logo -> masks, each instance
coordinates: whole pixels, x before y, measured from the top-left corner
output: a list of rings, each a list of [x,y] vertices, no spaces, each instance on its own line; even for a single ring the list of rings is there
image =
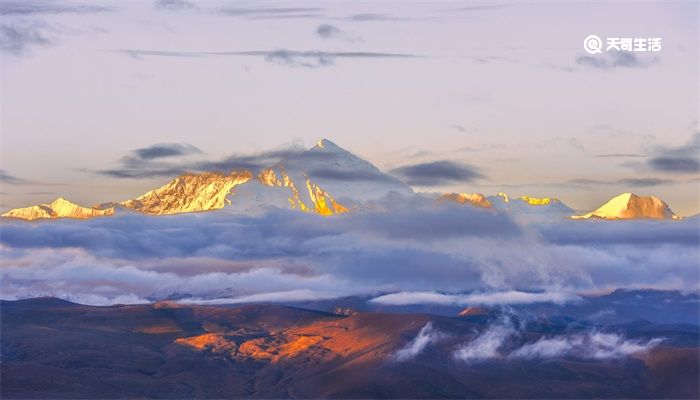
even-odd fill
[[[601,38],[596,35],[588,35],[584,40],[584,50],[591,54],[597,54],[602,53],[603,42],[602,42]]]
[[[585,51],[591,54],[601,54],[603,50],[607,52],[611,51],[636,52],[657,52],[661,51],[662,43],[662,39],[658,37],[610,37],[606,38],[607,47],[603,48],[603,41],[598,35],[589,35],[584,40],[583,46]]]

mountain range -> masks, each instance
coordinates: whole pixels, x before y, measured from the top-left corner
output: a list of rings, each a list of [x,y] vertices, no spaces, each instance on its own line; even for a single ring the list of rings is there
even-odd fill
[[[359,157],[343,149],[327,139],[323,139],[309,150],[289,155],[273,165],[258,171],[240,169],[226,172],[212,171],[197,173],[185,173],[162,186],[133,199],[101,204],[94,207],[83,207],[60,198],[50,203],[15,209],[2,214],[3,217],[27,220],[66,218],[83,219],[116,215],[122,210],[129,210],[148,215],[161,215],[219,210],[247,213],[257,213],[271,207],[294,209],[326,216],[345,213],[369,207],[376,201],[392,195],[407,197],[418,196],[411,187]],[[630,193],[620,194],[594,211],[578,216],[575,211],[556,198],[538,198],[527,196],[513,198],[504,193],[489,197],[479,193],[446,193],[437,198],[438,203],[455,203],[510,213],[520,216],[543,218],[606,219],[679,219],[666,203],[655,197],[643,197]]]
[[[232,307],[198,306],[168,302],[100,307],[81,305],[54,298],[39,298],[13,301],[0,301],[2,349],[2,398],[540,398],[698,398],[698,332],[696,324],[657,324],[641,320],[615,325],[604,325],[583,319],[544,314],[529,318],[508,314],[507,310],[467,309],[449,316],[420,313],[354,312],[337,313],[275,305],[247,305]]]

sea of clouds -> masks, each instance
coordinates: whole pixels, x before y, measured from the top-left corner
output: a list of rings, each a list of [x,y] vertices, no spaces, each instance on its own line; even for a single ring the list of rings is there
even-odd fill
[[[396,204],[393,208],[325,217],[289,210],[272,209],[260,215],[248,216],[221,211],[156,217],[130,214],[84,221],[60,220],[38,222],[4,221],[0,224],[0,287],[3,300],[48,295],[88,304],[136,303],[166,298],[186,298],[191,302],[211,303],[260,301],[281,302],[327,299],[352,295],[371,296],[379,304],[507,304],[535,302],[563,303],[577,300],[577,293],[617,288],[645,288],[697,290],[700,234],[697,217],[679,221],[597,221],[517,222],[507,214],[448,204],[423,206]]]
[[[399,362],[411,361],[429,348],[448,339],[452,339],[447,347],[453,360],[467,364],[477,364],[483,362],[502,360],[522,360],[566,358],[597,360],[619,359],[647,352],[663,342],[664,338],[638,339],[631,339],[618,332],[602,332],[594,329],[557,335],[543,336],[533,341],[526,341],[525,329],[507,316],[492,322],[471,338],[449,337],[449,335],[435,328],[431,322],[425,324],[413,339],[392,355],[392,361]]]

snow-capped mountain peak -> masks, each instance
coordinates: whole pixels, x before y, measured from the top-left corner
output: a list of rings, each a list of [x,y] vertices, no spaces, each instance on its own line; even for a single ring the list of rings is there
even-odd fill
[[[82,219],[87,219],[95,217],[114,215],[114,208],[108,208],[103,210],[94,208],[83,207],[69,201],[62,197],[60,197],[49,203],[22,208],[13,209],[1,215],[4,217],[29,220],[65,218]]]
[[[577,219],[588,219],[592,218],[605,219],[680,219],[662,199],[651,196],[639,196],[633,193],[626,192],[614,197],[597,209],[584,215],[571,217]]]

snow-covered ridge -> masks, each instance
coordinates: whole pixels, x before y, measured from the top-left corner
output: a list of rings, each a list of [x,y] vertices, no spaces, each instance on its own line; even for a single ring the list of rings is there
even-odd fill
[[[439,202],[453,202],[461,204],[468,204],[480,207],[491,208],[492,206],[491,202],[484,195],[480,193],[448,193],[440,196],[438,199]]]
[[[4,217],[28,220],[68,218],[79,219],[86,219],[103,216],[109,216],[114,214],[114,208],[99,209],[83,207],[73,203],[61,197],[59,197],[50,203],[11,210],[1,215]]]
[[[390,195],[397,194],[404,198],[416,195],[410,187],[398,179],[383,172],[367,161],[341,148],[327,139],[323,139],[310,149],[292,154],[272,165],[257,171],[243,169],[226,172],[186,173],[159,187],[133,199],[105,204],[92,208],[82,207],[60,198],[51,203],[11,210],[2,216],[30,220],[60,218],[84,219],[111,215],[123,208],[149,215],[161,215],[218,210],[248,214],[261,212],[271,207],[293,209],[325,216],[345,213],[358,208],[370,207]],[[595,218],[606,219],[655,218],[678,219],[665,202],[653,197],[640,197],[628,192],[616,197],[598,209],[587,214],[576,216],[573,210],[557,198],[547,197],[539,198],[526,195],[512,197],[504,193],[486,197],[480,193],[448,193],[439,196],[438,202],[449,202],[506,212],[524,220],[581,219]]]
[[[575,219],[589,219],[593,218],[602,219],[680,219],[666,203],[658,198],[651,196],[643,197],[629,192],[618,195],[597,209],[584,215],[576,216],[571,217]]]

